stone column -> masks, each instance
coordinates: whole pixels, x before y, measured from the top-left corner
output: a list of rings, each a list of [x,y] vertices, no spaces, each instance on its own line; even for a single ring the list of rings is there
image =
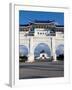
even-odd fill
[[[52,37],[52,51],[53,61],[57,61],[56,57],[56,53],[55,42],[55,37]]]
[[[28,61],[26,62],[34,62],[34,57],[33,44],[33,37],[30,37],[29,44],[29,50]]]

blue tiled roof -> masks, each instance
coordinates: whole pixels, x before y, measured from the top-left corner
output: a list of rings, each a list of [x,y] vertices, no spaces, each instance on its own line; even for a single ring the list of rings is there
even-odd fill
[[[34,23],[50,23],[54,22],[54,20],[35,20]]]
[[[64,25],[56,25],[56,27],[64,27]]]
[[[36,23],[53,23],[53,25],[55,21],[53,20],[34,20],[34,21],[27,23],[29,24],[19,25],[22,26],[27,26],[32,25]],[[57,27],[64,27],[64,25],[54,25]]]
[[[22,24],[19,26],[29,26],[29,24]]]

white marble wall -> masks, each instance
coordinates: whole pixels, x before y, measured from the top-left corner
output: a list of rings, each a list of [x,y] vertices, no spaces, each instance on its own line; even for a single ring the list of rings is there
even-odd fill
[[[28,36],[26,37],[23,35],[23,33],[20,33],[20,45],[24,45],[27,46],[28,49],[29,49],[29,54],[28,54],[28,62],[34,62],[34,51],[36,47],[39,43],[46,43],[49,47],[51,51],[51,56],[53,56],[54,61],[56,61],[56,47],[61,44],[64,44],[64,39],[63,36],[61,35],[61,33],[56,33],[59,34],[59,35],[56,35],[56,36],[45,36],[45,37],[38,37],[38,36],[33,36],[33,37],[32,36],[31,37],[29,37]],[[52,46],[51,45],[52,44]],[[59,35],[60,35],[60,36]]]

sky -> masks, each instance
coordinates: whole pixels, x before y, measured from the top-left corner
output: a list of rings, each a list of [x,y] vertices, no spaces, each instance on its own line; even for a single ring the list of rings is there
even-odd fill
[[[36,11],[28,11],[20,10],[19,13],[19,23],[20,25],[27,24],[32,21],[37,20],[54,20],[57,24],[64,25],[64,13],[62,12],[58,13],[60,12],[50,12]]]

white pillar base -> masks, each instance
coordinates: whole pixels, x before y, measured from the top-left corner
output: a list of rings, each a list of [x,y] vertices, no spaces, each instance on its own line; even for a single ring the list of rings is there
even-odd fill
[[[56,54],[54,54],[53,59],[53,61],[57,61],[56,56]]]
[[[33,54],[29,54],[28,59],[27,63],[28,62],[34,62],[35,60],[34,59],[34,55]]]
[[[56,62],[58,60],[55,59],[52,61]]]

